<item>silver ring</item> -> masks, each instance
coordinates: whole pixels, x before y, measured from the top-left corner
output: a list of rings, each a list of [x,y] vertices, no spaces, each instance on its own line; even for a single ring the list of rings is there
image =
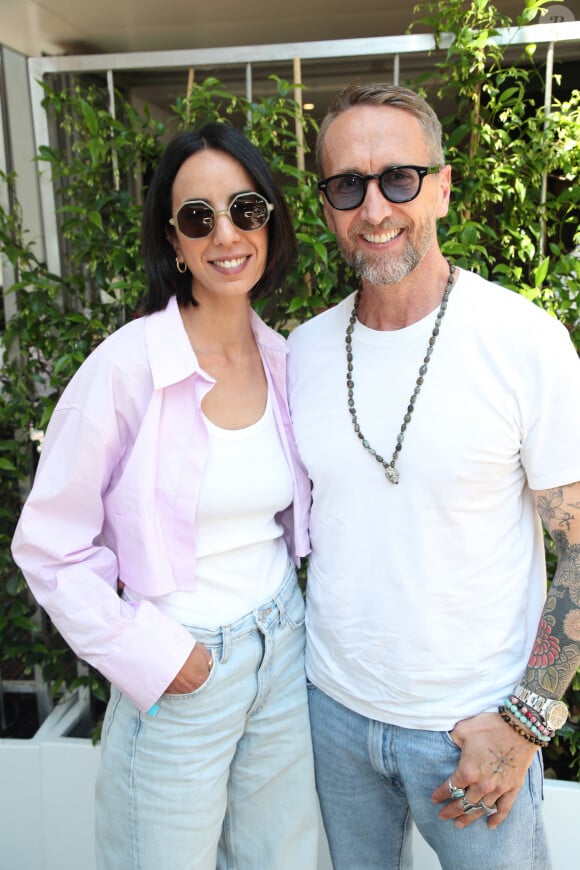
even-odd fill
[[[451,779],[448,779],[448,786],[450,797],[453,799],[459,799],[465,797],[465,789],[457,787],[452,783]]]
[[[478,805],[482,810],[485,816],[488,817],[492,816],[498,812],[497,807],[495,804],[490,807],[485,805],[482,798],[478,803]]]
[[[468,815],[479,811],[481,808],[480,803],[474,804],[468,801],[466,797],[461,798],[461,804],[464,814]]]

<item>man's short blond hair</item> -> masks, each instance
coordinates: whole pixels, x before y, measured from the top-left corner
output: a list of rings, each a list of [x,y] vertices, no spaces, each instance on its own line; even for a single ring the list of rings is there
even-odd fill
[[[392,106],[407,112],[418,120],[424,132],[430,163],[443,165],[445,161],[443,152],[441,124],[436,114],[426,101],[411,89],[389,83],[351,83],[334,97],[321,124],[316,143],[316,157],[319,173],[323,175],[323,153],[325,138],[329,127],[338,116],[352,107],[360,105]]]

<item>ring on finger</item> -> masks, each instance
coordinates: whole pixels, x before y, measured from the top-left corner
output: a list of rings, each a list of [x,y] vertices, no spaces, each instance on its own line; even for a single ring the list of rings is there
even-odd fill
[[[461,800],[461,804],[464,815],[468,815],[477,812],[482,808],[479,803],[474,804],[469,801],[465,796]]]
[[[452,783],[451,779],[448,779],[448,786],[450,797],[453,799],[459,799],[464,798],[465,794],[465,789],[457,787]]]
[[[488,817],[495,815],[497,812],[497,806],[494,804],[489,807],[485,804],[482,797],[479,802],[477,806],[481,808],[485,816]]]

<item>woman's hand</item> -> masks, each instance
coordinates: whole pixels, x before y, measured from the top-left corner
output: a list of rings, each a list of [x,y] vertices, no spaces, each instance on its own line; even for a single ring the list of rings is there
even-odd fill
[[[192,692],[199,688],[207,679],[213,665],[213,657],[205,645],[197,641],[195,646],[181,669],[165,690],[165,694],[187,694]]]

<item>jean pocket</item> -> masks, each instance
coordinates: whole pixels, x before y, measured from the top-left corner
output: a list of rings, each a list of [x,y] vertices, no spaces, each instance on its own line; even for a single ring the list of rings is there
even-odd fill
[[[440,732],[442,736],[444,741],[449,745],[450,745],[459,752],[461,752],[461,749],[458,745],[453,737],[453,731],[444,731]]]
[[[195,698],[199,696],[209,689],[215,680],[219,665],[218,659],[211,649],[213,657],[213,663],[206,679],[199,687],[191,692],[179,694],[169,693],[164,693],[161,697],[161,701],[175,704]]]

